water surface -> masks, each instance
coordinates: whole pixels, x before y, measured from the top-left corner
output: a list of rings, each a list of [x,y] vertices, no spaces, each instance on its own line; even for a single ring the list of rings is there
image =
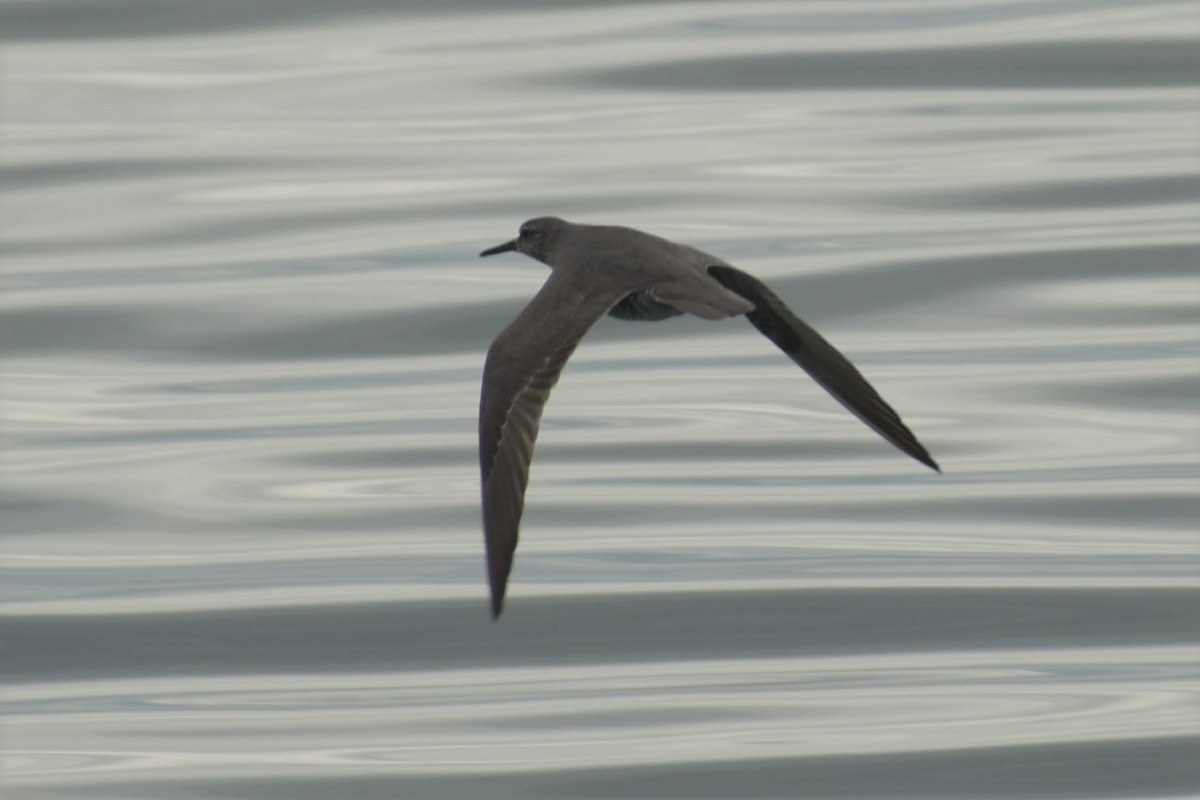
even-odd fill
[[[344,3],[3,1],[3,396],[3,796],[26,800],[170,798],[1131,798],[1196,796],[1198,564],[1200,123],[1194,5],[1182,2],[592,3]],[[579,349],[547,409],[505,618],[488,621],[478,506],[475,422],[482,352],[545,277],[544,267],[516,256],[476,259],[526,218],[551,212],[577,221],[634,225],[711,250],[763,278],[862,367],[945,468],[940,477],[891,450],[741,321],[601,322]]]

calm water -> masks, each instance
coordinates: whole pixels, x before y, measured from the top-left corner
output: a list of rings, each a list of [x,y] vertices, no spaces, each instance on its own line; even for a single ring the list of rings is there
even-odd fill
[[[1200,795],[1199,647],[1200,313],[1200,59],[1194,3],[1087,0],[648,3],[163,0],[0,2],[4,47],[3,570],[2,796],[7,800],[430,798],[1180,798]],[[940,477],[891,450],[741,321],[602,322],[577,353],[548,409],[506,616],[489,622],[482,562],[474,420],[483,350],[546,276],[543,266],[515,256],[476,259],[528,217],[547,213],[645,228],[710,250],[759,275],[862,366],[946,468]]]

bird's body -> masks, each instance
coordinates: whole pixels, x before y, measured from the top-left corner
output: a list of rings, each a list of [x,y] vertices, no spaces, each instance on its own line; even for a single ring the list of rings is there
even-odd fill
[[[933,469],[939,469],[922,445],[847,359],[790,311],[783,302],[757,279],[700,250],[630,228],[573,224],[554,217],[541,217],[522,224],[519,238],[482,252],[484,256],[507,251],[519,251],[551,266],[552,273],[536,296],[498,336],[489,349],[483,375],[479,433],[484,526],[493,617],[499,616],[515,552],[531,460],[543,407],[567,359],[592,325],[606,314],[622,319],[659,320],[687,313],[714,320],[742,314],[853,413],[897,447]]]

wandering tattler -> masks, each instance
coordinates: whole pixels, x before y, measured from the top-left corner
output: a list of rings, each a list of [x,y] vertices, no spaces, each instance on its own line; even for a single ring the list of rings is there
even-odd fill
[[[574,224],[555,217],[540,217],[521,224],[518,238],[479,253],[482,257],[515,250],[551,266],[551,274],[536,296],[497,337],[488,351],[482,382],[479,428],[483,518],[493,619],[500,615],[517,544],[529,470],[544,405],[568,358],[590,327],[606,314],[625,320],[661,320],[687,313],[713,320],[742,315],[856,416],[904,453],[940,472],[940,468],[896,413],[838,350],[793,314],[783,301],[759,280],[702,251],[627,227]]]

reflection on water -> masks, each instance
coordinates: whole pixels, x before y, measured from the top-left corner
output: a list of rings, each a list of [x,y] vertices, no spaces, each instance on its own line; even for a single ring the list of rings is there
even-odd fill
[[[844,9],[801,3],[485,3],[75,2],[0,3],[5,50],[5,188],[3,560],[3,793],[22,798],[727,797],[1124,798],[1195,793],[1197,585],[1197,201],[1194,10],[1186,3],[863,4]],[[506,619],[487,621],[474,439],[479,371],[486,346],[546,275],[530,260],[474,258],[528,216],[633,224],[720,254],[759,275],[858,363],[928,444],[947,474],[923,474],[841,409],[743,322],[600,323],[568,366],[544,424]]]

